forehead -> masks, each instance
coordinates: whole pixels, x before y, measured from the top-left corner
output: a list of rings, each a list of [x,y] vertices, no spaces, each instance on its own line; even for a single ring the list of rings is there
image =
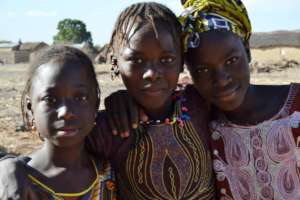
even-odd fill
[[[198,56],[205,57],[205,55],[210,54],[213,52],[213,54],[227,54],[228,52],[235,51],[243,51],[244,49],[244,45],[242,39],[238,36],[231,32],[227,31],[207,31],[209,32],[204,32],[199,34],[200,38],[200,42],[198,47],[194,49],[190,49],[190,51],[198,54]]]
[[[163,22],[157,21],[152,23],[148,22],[143,22],[137,21],[133,26],[131,30],[129,31],[128,36],[127,44],[124,45],[124,47],[128,47],[136,49],[137,48],[141,48],[146,46],[150,44],[159,44],[160,47],[167,50],[171,50],[175,51],[176,49],[180,48],[180,39],[176,38],[175,39],[176,35],[174,36],[169,28],[166,28],[166,24]]]
[[[63,86],[67,85],[71,86],[86,85],[90,84],[91,81],[89,81],[88,75],[84,65],[74,62],[67,62],[61,63],[63,62],[52,61],[54,62],[50,62],[43,64],[37,68],[32,81],[32,87],[45,88],[50,87]]]

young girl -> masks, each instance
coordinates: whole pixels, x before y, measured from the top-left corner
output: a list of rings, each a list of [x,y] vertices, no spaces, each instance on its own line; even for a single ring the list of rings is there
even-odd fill
[[[211,125],[212,132],[211,138],[214,160],[214,168],[217,179],[217,187],[220,198],[225,199],[300,199],[300,176],[299,172],[300,162],[299,146],[300,130],[299,126],[300,118],[300,84],[282,85],[253,85],[249,83],[249,64],[250,60],[249,41],[251,33],[251,26],[245,8],[240,0],[227,1],[223,0],[187,0],[184,5],[186,11],[181,18],[186,35],[186,62],[191,74],[196,88],[201,95],[216,107],[216,115]]]
[[[107,126],[105,117],[101,116],[97,122],[99,134],[93,134],[89,139],[89,146],[94,153],[107,156],[116,170],[116,174],[120,196],[124,199],[136,200],[145,199],[212,199],[214,195],[214,185],[210,153],[205,136],[208,130],[206,126],[207,112],[202,99],[190,88],[182,92],[175,92],[179,74],[183,66],[183,56],[181,38],[181,27],[175,15],[167,8],[159,3],[138,3],[128,7],[120,14],[113,32],[110,45],[113,53],[113,64],[118,68],[130,96],[135,102],[141,106],[149,117],[148,121],[142,124],[125,140],[112,136]],[[105,142],[105,149],[101,148]],[[113,103],[111,109],[115,109]]]
[[[30,67],[29,76],[22,97],[22,110],[24,121],[32,130],[36,130],[39,135],[44,141],[43,147],[30,155],[31,160],[29,161],[26,170],[27,175],[30,181],[32,190],[36,199],[115,199],[115,192],[113,188],[105,186],[112,183],[112,175],[108,163],[101,160],[97,160],[86,152],[84,145],[85,138],[91,131],[94,126],[100,99],[100,92],[93,65],[90,60],[85,54],[78,50],[70,47],[60,46],[51,46],[40,53]]]
[[[169,9],[160,4],[150,2],[133,4],[124,10],[119,17],[112,35],[111,42],[113,64],[118,68],[128,92],[133,100],[141,106],[149,117],[149,121],[142,124],[125,140],[112,136],[105,113],[100,113],[97,122],[97,130],[88,136],[87,148],[97,156],[104,156],[110,160],[115,170],[118,183],[119,196],[123,199],[137,200],[144,199],[198,199],[214,199],[214,178],[212,172],[212,163],[206,136],[208,131],[207,122],[207,110],[203,101],[192,88],[188,88],[184,91],[175,92],[178,77],[183,65],[183,55],[181,39],[181,26],[176,17]]]

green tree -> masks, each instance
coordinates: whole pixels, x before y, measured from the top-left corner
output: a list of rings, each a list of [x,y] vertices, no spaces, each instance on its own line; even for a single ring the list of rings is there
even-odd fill
[[[59,22],[57,26],[58,33],[53,37],[54,43],[78,43],[87,42],[92,44],[92,37],[90,32],[86,30],[86,25],[81,20],[73,19],[64,19],[60,21]]]

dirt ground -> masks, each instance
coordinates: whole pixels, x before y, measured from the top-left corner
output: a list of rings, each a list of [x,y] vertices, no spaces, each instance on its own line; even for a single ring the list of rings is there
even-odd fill
[[[19,64],[15,65],[0,65],[0,150],[19,154],[27,154],[40,146],[42,142],[35,134],[22,131],[22,126],[23,126],[21,114],[20,103],[21,93],[25,84],[26,72],[28,65],[26,64]],[[300,65],[295,65],[297,66],[283,68],[280,70],[273,70],[272,66],[265,70],[253,70],[252,75],[251,82],[257,84],[287,84],[291,82],[300,82]],[[124,88],[120,79],[110,80],[109,66],[105,65],[97,65],[96,67],[97,77],[99,81],[102,92],[102,100],[110,93],[119,89]],[[101,108],[103,108],[103,104],[101,104]]]

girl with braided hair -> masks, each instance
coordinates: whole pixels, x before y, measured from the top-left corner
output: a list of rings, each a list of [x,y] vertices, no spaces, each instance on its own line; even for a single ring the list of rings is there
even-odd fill
[[[113,101],[113,96],[107,99],[105,103],[107,111],[115,111],[118,105],[126,103],[131,100],[140,106],[148,116],[148,120],[140,124],[134,124],[138,128],[132,129],[130,135],[126,140],[112,135],[106,124],[110,124],[112,128],[118,127],[110,120],[114,116],[108,116],[107,123],[103,123],[104,117],[99,117],[98,134],[92,134],[89,138],[89,146],[94,153],[105,155],[109,158],[115,170],[120,196],[124,199],[136,200],[141,199],[149,200],[156,199],[214,199],[214,178],[212,172],[212,166],[209,147],[205,135],[207,135],[207,109],[202,99],[192,87],[181,91],[175,91],[179,75],[183,68],[183,56],[181,34],[181,26],[173,12],[161,4],[150,2],[134,4],[122,11],[117,20],[111,39],[110,45],[112,52],[112,62],[119,72],[126,87],[127,91],[120,91],[124,97],[117,101]],[[99,147],[104,145],[100,142],[106,141],[105,149]],[[126,112],[126,108],[116,111],[119,112]],[[121,123],[118,119],[116,123]]]

